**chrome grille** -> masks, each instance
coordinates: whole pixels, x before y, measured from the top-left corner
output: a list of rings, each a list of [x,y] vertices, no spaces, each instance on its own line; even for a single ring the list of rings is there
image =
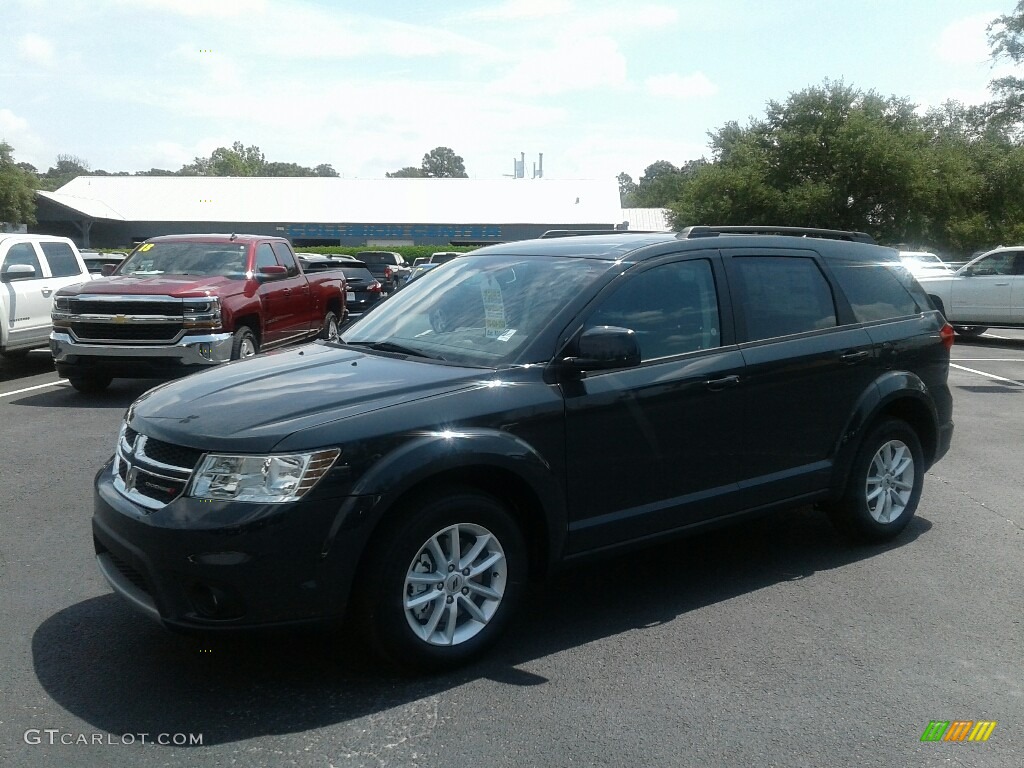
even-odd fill
[[[185,492],[195,467],[202,455],[202,451],[153,439],[139,433],[125,425],[119,438],[114,459],[114,486],[117,491],[141,506],[151,511],[162,508]]]

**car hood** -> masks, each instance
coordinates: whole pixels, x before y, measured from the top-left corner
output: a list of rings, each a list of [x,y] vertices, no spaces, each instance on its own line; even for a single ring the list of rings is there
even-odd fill
[[[224,295],[239,291],[245,282],[222,276],[161,275],[159,276],[124,276],[98,277],[76,289],[59,291],[64,295],[82,293],[97,295],[165,295],[178,297],[212,295]]]
[[[267,451],[295,432],[461,389],[480,387],[488,375],[487,371],[401,357],[366,353],[352,348],[314,343],[225,365],[157,387],[139,398],[128,411],[133,429],[166,442],[206,450]]]

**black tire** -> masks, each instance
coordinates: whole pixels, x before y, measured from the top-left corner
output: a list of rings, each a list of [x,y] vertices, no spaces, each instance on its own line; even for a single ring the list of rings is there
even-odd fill
[[[958,335],[966,337],[976,337],[988,330],[988,327],[982,326],[975,326],[953,325],[954,330]]]
[[[324,322],[318,337],[319,339],[331,341],[336,341],[339,337],[339,319],[335,312],[329,310],[324,318]]]
[[[364,556],[352,601],[357,628],[369,649],[398,670],[416,674],[454,668],[476,657],[497,640],[515,609],[527,575],[527,555],[522,533],[503,505],[493,497],[469,488],[450,487],[416,497],[403,505],[396,518],[384,522]],[[446,560],[438,563],[438,556],[451,557],[452,532],[457,530],[463,559],[476,543],[484,548],[460,569]],[[418,597],[418,605],[406,606]]]
[[[844,494],[840,499],[826,505],[826,509],[837,528],[852,539],[864,542],[881,542],[894,538],[904,529],[914,515],[920,499],[925,469],[923,453],[918,436],[907,423],[899,420],[888,420],[877,425],[869,432],[859,448],[851,467]]]
[[[242,326],[234,332],[232,345],[231,360],[237,360],[254,356],[259,353],[259,345],[255,335],[249,327]]]
[[[88,394],[101,392],[107,389],[112,381],[113,377],[108,375],[90,373],[77,376],[73,376],[69,377],[69,381],[72,387],[78,392]]]

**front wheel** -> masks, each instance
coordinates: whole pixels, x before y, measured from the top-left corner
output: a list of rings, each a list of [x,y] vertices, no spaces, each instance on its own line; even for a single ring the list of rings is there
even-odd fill
[[[833,522],[840,530],[855,539],[872,542],[886,541],[898,535],[906,526],[915,513],[923,487],[924,459],[919,437],[907,423],[896,419],[880,423],[867,435],[854,459],[843,496],[826,507]]]
[[[87,394],[94,394],[105,390],[112,382],[112,376],[99,374],[84,374],[86,375],[74,376],[69,377],[69,382],[76,391]]]
[[[473,658],[497,640],[512,614],[526,576],[526,550],[521,532],[503,505],[491,496],[471,489],[452,488],[416,498],[404,507],[396,521],[386,523],[380,535],[367,552],[353,599],[359,624],[370,647],[394,665],[412,672],[426,672],[455,667]]]
[[[988,330],[988,327],[980,326],[976,326],[954,325],[953,327],[955,332],[959,335],[966,337],[976,337]]]
[[[258,343],[254,334],[250,328],[246,326],[242,326],[236,330],[233,336],[231,359],[237,360],[255,356],[258,352]]]

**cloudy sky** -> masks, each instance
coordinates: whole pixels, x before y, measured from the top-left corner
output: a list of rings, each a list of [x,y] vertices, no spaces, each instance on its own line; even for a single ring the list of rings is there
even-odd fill
[[[135,171],[155,167],[173,170],[234,141],[259,146],[270,161],[331,165],[345,177],[378,178],[403,166],[418,166],[424,152],[443,144],[463,156],[470,177],[498,178],[513,171],[513,159],[525,151],[528,176],[539,152],[548,178],[604,178],[625,171],[637,179],[654,160],[684,161],[708,155],[707,133],[732,120],[742,123],[763,112],[765,103],[830,78],[927,106],[953,98],[970,104],[987,100],[987,82],[1007,67],[992,69],[985,34],[986,23],[1014,8],[1015,0],[675,0],[386,0],[376,3],[341,0],[3,0],[4,33],[0,63],[0,137],[15,147],[15,159],[46,170],[59,154],[76,155],[95,169]]]

